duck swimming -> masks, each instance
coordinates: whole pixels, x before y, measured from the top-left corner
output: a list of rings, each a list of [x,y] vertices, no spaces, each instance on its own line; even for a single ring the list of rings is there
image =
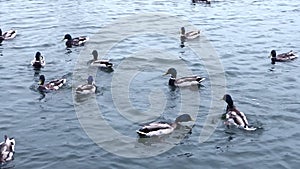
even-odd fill
[[[4,40],[10,40],[15,38],[17,33],[17,31],[15,30],[10,30],[5,32],[1,35],[4,37]]]
[[[43,56],[42,56],[40,52],[36,52],[35,58],[31,61],[31,65],[36,68],[39,68],[44,67],[46,63]]]
[[[174,68],[169,68],[167,72],[164,75],[170,74],[171,76],[169,80],[169,85],[172,86],[182,87],[191,86],[199,85],[201,82],[205,80],[205,78],[201,78],[201,77],[195,75],[193,76],[184,77],[176,79],[177,73],[176,69]]]
[[[67,48],[71,48],[73,46],[83,46],[86,42],[87,40],[88,42],[88,37],[86,36],[82,36],[74,38],[72,38],[70,34],[67,34],[65,35],[63,40],[67,40],[65,44],[67,47]]]
[[[211,4],[211,0],[192,0],[192,3],[205,2],[207,4]]]
[[[3,163],[13,160],[13,156],[15,151],[15,142],[14,138],[10,138],[5,135],[4,137],[4,141],[0,143],[0,152],[1,150],[0,159],[0,163]]]
[[[292,60],[298,57],[293,51],[288,52],[277,55],[275,50],[272,50],[269,56],[270,58],[271,56],[271,63],[274,64],[277,62],[283,62]]]
[[[110,60],[99,60],[98,58],[98,54],[97,50],[93,50],[92,52],[93,58],[93,60],[90,65],[92,66],[99,67],[108,68],[112,68],[113,64],[108,61]]]
[[[181,32],[180,36],[181,42],[184,42],[188,40],[194,39],[200,36],[200,30],[191,31],[186,33],[185,28],[183,27],[181,27]]]
[[[164,135],[172,133],[177,126],[180,122],[185,122],[194,121],[190,115],[188,114],[183,114],[176,118],[176,119],[174,123],[158,122],[151,123],[147,125],[144,126],[138,130],[135,131],[139,134],[139,136],[144,137],[148,137]]]
[[[38,90],[41,91],[57,90],[63,86],[66,82],[66,79],[59,79],[51,81],[46,84],[45,83],[45,77],[44,75],[40,75],[39,81],[39,85]]]
[[[226,121],[223,123],[229,127],[231,125],[233,125],[239,128],[243,128],[241,129],[252,131],[257,129],[253,127],[249,127],[248,121],[244,113],[237,110],[233,103],[233,101],[230,95],[229,94],[225,94],[222,99],[223,100],[227,103],[226,114]]]
[[[91,76],[89,76],[87,80],[88,83],[83,85],[78,86],[76,89],[76,94],[88,94],[95,93],[96,89],[96,87],[93,81],[93,77]]]

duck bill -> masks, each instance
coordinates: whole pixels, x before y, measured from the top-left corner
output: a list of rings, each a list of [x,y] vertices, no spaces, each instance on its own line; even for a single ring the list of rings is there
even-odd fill
[[[271,53],[268,57],[269,58],[273,57],[272,56]]]
[[[163,76],[165,76],[169,74],[168,72],[167,72],[162,75]]]

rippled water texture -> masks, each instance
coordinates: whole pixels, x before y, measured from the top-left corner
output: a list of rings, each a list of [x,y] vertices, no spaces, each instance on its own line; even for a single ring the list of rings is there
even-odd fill
[[[297,168],[299,164],[300,136],[299,130],[300,78],[299,60],[272,65],[267,57],[272,49],[276,49],[279,53],[291,50],[300,51],[299,28],[300,2],[291,0],[239,1],[213,1],[211,7],[203,4],[191,5],[190,1],[174,1],[159,0],[143,1],[137,0],[129,1],[63,1],[1,1],[0,26],[3,31],[13,28],[18,29],[18,35],[14,40],[4,41],[0,47],[0,115],[0,137],[5,134],[15,137],[17,143],[14,161],[8,163],[6,167],[21,168],[133,168],[275,168]],[[146,154],[155,148],[162,146],[174,146],[172,149],[156,156],[147,158],[125,158],[106,151],[91,140],[82,128],[76,114],[74,104],[85,102],[88,98],[75,98],[73,103],[72,90],[73,71],[80,53],[84,47],[72,48],[71,52],[66,50],[62,39],[65,33],[69,33],[74,36],[85,35],[92,37],[104,27],[120,18],[149,12],[168,14],[189,22],[202,31],[214,47],[225,70],[227,92],[232,95],[237,107],[246,114],[251,123],[263,128],[254,132],[226,129],[222,123],[218,123],[218,127],[208,141],[199,144],[199,135],[208,114],[212,95],[210,78],[202,62],[188,46],[182,49],[178,40],[159,35],[138,33],[133,37],[125,37],[102,57],[110,59],[115,65],[115,70],[111,72],[98,70],[95,78],[98,89],[95,97],[101,112],[100,116],[115,130],[124,135],[132,138],[137,147],[144,147]],[[132,107],[144,113],[151,108],[150,101],[160,97],[164,98],[164,108],[155,110],[148,120],[174,120],[180,110],[181,90],[171,90],[168,86],[168,77],[161,76],[169,67],[160,67],[156,65],[175,65],[182,62],[189,68],[189,72],[178,72],[178,76],[183,76],[187,73],[203,75],[207,79],[196,93],[201,96],[199,103],[190,102],[190,110],[197,109],[197,115],[197,119],[191,133],[189,127],[181,127],[173,134],[160,139],[146,140],[139,140],[135,132],[145,121],[132,122],[119,112],[113,100],[113,90],[122,89],[122,86],[112,86],[113,76],[137,67],[142,71],[132,76],[128,96]],[[55,92],[48,93],[43,98],[35,89],[40,74],[46,75],[46,81],[63,76],[68,79],[67,85]],[[34,71],[30,64],[36,51],[40,51],[46,58],[46,66],[40,71]],[[115,145],[115,151],[127,151],[130,145]],[[101,42],[105,44],[112,40],[104,32]],[[173,27],[178,30],[183,24],[179,23]],[[106,134],[98,136],[110,141]],[[87,60],[92,59],[91,51],[87,56]],[[122,65],[125,60],[133,64]],[[164,28],[164,25],[156,25]]]

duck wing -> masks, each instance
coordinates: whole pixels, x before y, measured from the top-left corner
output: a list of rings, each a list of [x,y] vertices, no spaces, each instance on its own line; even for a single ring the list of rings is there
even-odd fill
[[[86,36],[79,36],[81,37],[77,37],[73,39],[72,40],[72,45],[76,46],[83,45],[88,39],[88,37]]]
[[[86,85],[81,85],[76,88],[76,93],[79,94],[84,94],[95,93],[96,89],[96,86],[95,85],[85,84]]]
[[[15,38],[16,34],[16,30],[10,30],[6,32],[3,34],[4,39],[7,40]]]
[[[147,136],[145,137],[157,136],[171,133],[174,129],[170,124],[166,123],[165,123],[159,122],[161,123],[152,123],[142,127],[142,128],[136,131],[140,136]]]
[[[177,79],[176,78],[175,85],[180,86],[188,86],[199,85],[203,80],[204,82],[205,78],[202,78],[198,76],[191,76],[187,77],[184,77]]]
[[[185,34],[185,37],[188,39],[194,39],[200,36],[200,30],[196,31],[191,31]]]
[[[66,79],[58,79],[56,80],[50,81],[47,85],[46,83],[46,88],[50,89],[51,90],[57,90],[61,87],[66,83]]]
[[[288,52],[284,53],[283,53],[276,56],[277,61],[285,61],[294,59],[298,57],[293,51]]]

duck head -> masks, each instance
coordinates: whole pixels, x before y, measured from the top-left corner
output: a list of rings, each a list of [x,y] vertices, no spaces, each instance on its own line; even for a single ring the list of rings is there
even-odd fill
[[[179,116],[178,116],[175,121],[175,123],[184,122],[194,121],[190,115],[188,114],[183,114]]]
[[[64,39],[68,40],[72,40],[72,38],[70,34],[67,34],[65,35],[63,40],[66,40]]]
[[[181,27],[181,35],[185,35],[185,28],[183,27]]]
[[[87,80],[88,84],[91,85],[93,84],[93,77],[91,76],[89,76]]]
[[[177,74],[177,72],[175,68],[169,68],[168,71],[163,75],[167,75],[170,74],[172,78],[176,78]]]
[[[39,80],[39,85],[44,85],[45,80],[45,76],[44,75],[40,75]]]
[[[2,36],[2,30],[0,28],[0,36]]]
[[[230,95],[229,94],[225,94],[222,99],[223,100],[227,103],[229,108],[234,108],[233,100],[232,99]]]
[[[94,58],[94,60],[97,60],[98,58],[98,54],[97,50],[93,50],[92,53],[92,54]]]
[[[270,58],[271,56],[271,63],[274,64],[275,64],[276,58],[276,51],[274,50],[272,50],[269,56]]]
[[[40,52],[36,52],[35,59],[36,61],[40,61],[41,53]]]

